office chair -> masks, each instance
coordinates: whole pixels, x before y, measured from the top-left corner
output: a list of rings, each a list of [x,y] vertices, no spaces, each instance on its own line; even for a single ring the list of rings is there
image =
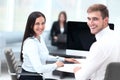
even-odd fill
[[[11,79],[14,80],[18,80],[20,75],[25,75],[30,76],[32,75],[37,76],[42,74],[31,74],[25,73],[21,73],[21,68],[22,70],[21,65],[17,64],[20,63],[16,61],[14,54],[11,48],[6,48],[5,51],[4,51],[7,62],[8,67],[8,71],[11,76]],[[48,79],[44,78],[44,80],[55,80],[57,79],[52,79],[46,78]]]
[[[109,64],[107,65],[109,66],[107,66],[104,80],[120,80],[120,62],[113,62]]]

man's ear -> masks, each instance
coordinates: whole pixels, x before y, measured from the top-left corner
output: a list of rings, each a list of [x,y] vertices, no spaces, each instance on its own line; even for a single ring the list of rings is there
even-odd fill
[[[105,19],[104,17],[104,24],[107,25],[108,25],[109,19],[107,16]]]
[[[107,16],[104,20],[105,23],[108,23],[109,19]]]

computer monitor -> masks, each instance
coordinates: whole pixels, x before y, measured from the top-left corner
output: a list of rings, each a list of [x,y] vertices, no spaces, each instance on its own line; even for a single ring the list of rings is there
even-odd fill
[[[72,21],[68,21],[67,24],[67,45],[66,54],[71,55],[78,54],[78,56],[80,52],[81,53],[84,55],[84,53],[88,53],[88,51],[89,51],[92,44],[92,43],[96,41],[95,36],[96,35],[91,34],[90,31],[89,26],[88,28],[87,22],[82,22]],[[114,24],[110,23],[110,25],[109,23],[110,29],[114,29]]]

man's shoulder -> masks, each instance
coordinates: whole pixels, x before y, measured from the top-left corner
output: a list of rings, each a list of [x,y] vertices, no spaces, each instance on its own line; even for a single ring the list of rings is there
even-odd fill
[[[103,37],[102,38],[99,43],[103,45],[120,45],[120,39],[118,34],[114,31],[110,31],[108,34]]]

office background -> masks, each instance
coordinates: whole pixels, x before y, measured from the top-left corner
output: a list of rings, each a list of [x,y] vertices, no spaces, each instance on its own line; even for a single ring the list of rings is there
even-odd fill
[[[60,11],[66,11],[67,15],[67,21],[87,21],[87,15],[86,11],[89,6],[95,3],[100,3],[104,4],[108,7],[110,15],[110,23],[114,23],[115,25],[115,31],[119,31],[117,32],[120,33],[120,13],[119,6],[120,8],[119,2],[120,4],[120,0],[0,0],[0,67],[1,67],[1,62],[2,60],[2,68],[5,68],[2,70],[8,71],[4,69],[6,69],[6,66],[3,65],[4,63],[3,57],[5,55],[1,53],[3,53],[3,48],[10,47],[12,48],[15,53],[16,57],[19,57],[19,53],[21,44],[22,38],[26,23],[28,16],[31,12],[36,11],[40,11],[44,13],[47,19],[45,31],[45,33],[43,34],[46,39],[45,39],[47,43],[48,48],[52,47],[51,46],[49,40],[48,42],[49,32],[50,30],[53,22],[58,19],[58,15]],[[1,69],[0,71],[0,76],[1,74]]]
[[[102,3],[108,6],[110,13],[110,21],[118,26],[114,28],[119,28],[120,14],[119,6],[120,1],[118,0],[113,1],[113,0],[81,0],[0,0],[0,31],[24,31],[26,21],[29,14],[33,11],[40,11],[44,13],[47,19],[46,27],[46,30],[50,31],[49,30],[51,29],[51,25],[53,22],[53,21],[57,20],[59,12],[63,10],[66,11],[68,18],[67,20],[84,21],[86,21],[86,17],[87,15],[86,11],[89,5],[93,4],[94,3]]]

